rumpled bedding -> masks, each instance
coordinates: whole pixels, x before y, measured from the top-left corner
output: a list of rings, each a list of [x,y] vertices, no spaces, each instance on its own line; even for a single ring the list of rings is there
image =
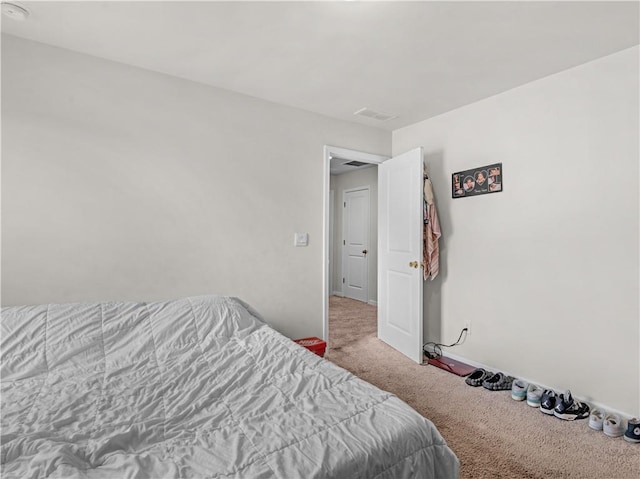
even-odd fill
[[[1,333],[1,470],[3,478],[347,478],[458,477],[458,461],[433,424],[392,394],[384,392],[301,347],[268,326],[252,308],[236,298],[207,296],[153,303],[112,302],[108,303],[46,305],[2,308]]]

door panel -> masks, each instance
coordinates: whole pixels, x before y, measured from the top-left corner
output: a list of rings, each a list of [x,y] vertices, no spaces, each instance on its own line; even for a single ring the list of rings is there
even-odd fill
[[[388,274],[389,296],[389,306],[388,310],[392,312],[397,310],[410,301],[410,293],[411,280],[410,275],[402,274],[391,271]],[[394,314],[390,314],[387,324],[397,329],[402,333],[407,334],[413,334],[414,332],[408,316]]]
[[[369,213],[369,189],[347,190],[344,194],[344,222],[343,226],[344,244],[343,269],[344,285],[343,292],[346,297],[366,302],[368,298],[368,257],[370,220]]]
[[[418,266],[422,263],[423,201],[422,183],[423,163],[422,148],[418,148],[383,162],[378,169],[379,192],[378,267],[378,337],[419,364],[423,362],[423,320],[422,316],[423,304],[422,269]]]

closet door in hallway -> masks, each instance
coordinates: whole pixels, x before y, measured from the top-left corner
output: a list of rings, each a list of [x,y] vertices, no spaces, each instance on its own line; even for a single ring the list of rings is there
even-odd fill
[[[346,297],[366,302],[368,301],[368,257],[370,222],[370,196],[369,187],[345,190],[343,202],[344,213],[343,218],[343,258],[342,263],[343,279],[343,293]]]

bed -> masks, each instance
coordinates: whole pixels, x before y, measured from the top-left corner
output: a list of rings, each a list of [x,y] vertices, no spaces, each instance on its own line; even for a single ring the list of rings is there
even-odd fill
[[[1,470],[3,478],[286,478],[458,478],[459,462],[433,424],[392,394],[379,389],[300,346],[268,326],[256,311],[236,297],[203,296],[156,303],[117,302],[82,304],[57,304],[2,308],[1,432]]]

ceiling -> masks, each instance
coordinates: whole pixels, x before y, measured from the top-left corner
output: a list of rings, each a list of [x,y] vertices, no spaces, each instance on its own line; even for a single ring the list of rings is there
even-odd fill
[[[397,129],[639,43],[639,2],[477,2],[342,2],[19,2],[30,10],[30,18],[22,22],[2,17],[2,32],[222,88],[340,119],[388,130]],[[364,107],[398,116],[385,122],[353,114]]]

